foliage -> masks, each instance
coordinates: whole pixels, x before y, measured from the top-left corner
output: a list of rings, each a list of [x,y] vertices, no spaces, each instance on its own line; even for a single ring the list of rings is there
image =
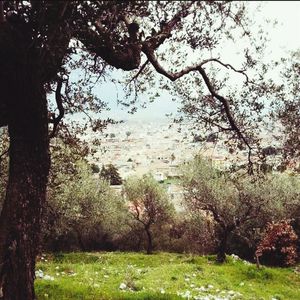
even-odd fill
[[[206,217],[205,213],[197,211],[190,212],[185,210],[184,211],[178,212],[176,214],[171,222],[171,227],[169,233],[169,245],[163,250],[168,249],[168,251],[177,252],[182,253],[182,252],[186,253],[209,254],[213,253],[216,247],[215,235],[214,228],[214,224],[212,220]]]
[[[196,296],[206,299],[209,295],[222,298],[233,298],[230,293],[241,293],[240,299],[296,299],[300,298],[299,289],[294,288],[299,285],[299,275],[289,268],[271,268],[263,267],[258,269],[252,264],[229,257],[227,263],[221,265],[213,263],[214,257],[183,254],[159,253],[149,256],[139,253],[102,252],[98,253],[73,253],[54,255],[45,255],[42,260],[40,258],[37,268],[42,270],[46,274],[54,277],[54,281],[38,278],[36,282],[37,298],[42,300],[71,299],[101,299],[105,300],[122,299],[151,300],[183,299],[182,296],[189,290],[191,299]],[[127,287],[123,290],[119,289],[121,284],[127,280],[135,286],[135,290],[131,290]],[[235,299],[239,299],[237,294]]]
[[[280,124],[282,127],[282,134],[279,138],[283,144],[283,158],[286,164],[296,169],[299,167],[297,159],[299,156],[300,142],[299,138],[300,134],[299,130],[300,126],[299,122],[300,118],[299,105],[300,101],[299,92],[300,57],[300,53],[298,50],[289,57],[281,60],[286,65],[281,78],[284,83],[283,90],[276,97],[273,102],[274,107],[276,107],[275,113],[271,114],[275,120],[279,120]],[[280,105],[275,105],[277,99],[281,99]]]
[[[212,167],[211,164],[199,156],[196,156],[192,161],[187,163],[182,166],[182,185],[184,189],[184,202],[189,212],[199,211],[206,212],[206,218],[212,219],[215,224],[215,233],[218,240],[218,245],[217,250],[220,261],[224,261],[228,240],[234,231],[240,230],[244,226],[252,220],[260,218],[264,211],[269,205],[269,199],[264,197],[260,190],[263,182],[259,181],[251,182],[250,178],[242,179],[229,177],[229,175],[219,170]]]
[[[113,165],[112,164],[108,164],[105,168],[105,166],[102,166],[100,173],[100,178],[101,178],[108,181],[110,184],[111,185],[121,185],[122,183],[122,178],[121,178],[117,168]]]
[[[100,171],[100,170],[99,166],[93,163],[91,165],[92,173],[99,173]]]
[[[113,192],[106,181],[94,178],[89,164],[80,158],[74,156],[72,161],[72,149],[67,147],[68,152],[62,154],[54,160],[48,195],[48,200],[45,212],[46,217],[44,223],[44,239],[47,246],[58,250],[64,247],[86,249],[98,249],[108,247],[115,235],[120,233],[119,227],[126,212],[122,199]],[[72,169],[67,168],[70,164]],[[65,156],[65,161],[61,159]],[[59,166],[60,169],[55,169]]]
[[[259,244],[255,253],[258,259],[262,257],[264,261],[268,263],[273,265],[286,266],[290,266],[295,265],[297,257],[297,251],[296,244],[298,237],[289,222],[285,220],[283,220],[277,223],[269,223],[267,226],[265,235]]]
[[[161,225],[169,221],[174,213],[174,207],[162,186],[150,175],[145,175],[141,178],[131,177],[126,180],[124,184],[124,195],[127,202],[129,210],[133,218],[143,226],[148,238],[148,245],[147,252],[152,253],[152,237],[151,230],[153,225]]]
[[[59,127],[67,132],[71,126],[73,132],[81,134],[86,125],[77,127],[72,121],[59,124],[64,114],[76,114],[84,111],[93,130],[101,129],[113,120],[94,120],[89,113],[100,113],[106,106],[105,100],[95,96],[93,89],[95,82],[107,80],[112,75],[111,81],[116,82],[117,73],[111,72],[113,67],[130,73],[127,82],[126,104],[134,104],[138,94],[142,94],[160,80],[160,88],[173,90],[189,103],[196,98],[198,106],[193,106],[191,111],[206,125],[222,128],[235,139],[247,148],[250,155],[257,140],[254,132],[259,126],[253,120],[253,111],[260,114],[265,107],[261,100],[278,88],[264,80],[268,66],[262,63],[261,55],[266,39],[259,33],[254,33],[251,21],[247,16],[246,4],[242,2],[214,1],[27,1],[0,1],[0,38],[1,42],[0,55],[1,74],[0,127],[8,126],[12,143],[10,155],[18,152],[18,161],[11,159],[9,171],[14,174],[6,195],[3,215],[8,219],[1,226],[1,245],[16,244],[16,253],[21,253],[19,261],[9,249],[0,249],[1,281],[4,286],[4,297],[30,299],[35,298],[33,289],[35,252],[32,245],[38,239],[42,206],[45,201],[46,186],[49,169],[48,144],[48,122],[51,126],[50,138],[55,136]],[[247,45],[240,51],[243,55],[240,65],[236,67],[223,60],[222,41]],[[244,79],[238,87],[232,86],[227,75],[228,69]],[[85,70],[82,78],[72,80],[73,70]],[[209,64],[217,65],[224,72],[209,72]],[[170,85],[155,76],[151,72],[157,72],[170,81]],[[16,268],[12,269],[6,263],[15,259]],[[65,187],[66,196],[72,199],[72,192]],[[33,148],[36,152],[32,161],[28,159],[31,153]],[[48,95],[55,92],[55,103]],[[11,239],[17,231],[19,239]],[[79,212],[83,208],[79,201],[78,206]],[[89,199],[93,199],[94,194],[88,194]],[[26,184],[24,177],[33,184]],[[193,57],[194,61],[189,61],[187,57]],[[90,200],[87,206],[95,204]],[[221,79],[215,74],[223,74]],[[196,96],[190,91],[197,91]],[[16,297],[16,292],[23,296]],[[76,193],[80,191],[74,186]],[[20,167],[23,172],[17,172]]]
[[[0,210],[1,212],[3,202],[5,197],[6,188],[8,177],[8,160],[9,142],[8,135],[5,129],[0,129],[0,179]]]

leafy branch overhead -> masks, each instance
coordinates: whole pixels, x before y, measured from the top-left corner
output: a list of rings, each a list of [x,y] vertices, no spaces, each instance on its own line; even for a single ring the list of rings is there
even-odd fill
[[[43,208],[46,203],[46,192],[50,168],[49,137],[62,136],[72,145],[78,143],[77,133],[82,133],[90,124],[95,131],[114,121],[110,119],[102,120],[100,113],[108,107],[105,93],[96,93],[96,85],[109,81],[117,86],[122,81],[126,94],[121,101],[135,109],[138,96],[145,98],[147,93],[159,96],[166,91],[182,103],[181,113],[193,121],[196,129],[203,128],[225,134],[229,149],[233,152],[239,149],[248,151],[249,173],[253,172],[254,156],[264,159],[260,144],[260,134],[263,129],[263,123],[269,121],[267,112],[273,108],[275,119],[280,118],[283,125],[288,124],[287,128],[294,128],[291,124],[297,117],[297,109],[293,118],[287,118],[282,111],[288,104],[279,107],[281,102],[275,100],[284,98],[286,92],[281,82],[277,84],[270,73],[270,65],[263,60],[263,54],[267,39],[263,31],[255,26],[247,15],[249,3],[234,1],[41,1],[0,1],[0,127],[8,126],[9,140],[9,166],[7,184],[0,221],[0,287],[5,299],[24,300],[35,300],[34,285],[35,260],[38,250]],[[297,145],[297,140],[293,134],[286,138],[285,145]],[[233,53],[226,57],[226,49],[235,49],[236,45],[240,47],[240,55]],[[76,122],[77,113],[84,115],[86,122]],[[297,95],[297,84],[291,95]],[[287,151],[288,158],[294,151]],[[239,58],[235,64],[233,57]],[[51,146],[56,147],[54,139]]]
[[[200,1],[128,2],[106,1],[63,1],[55,2],[47,1],[27,3],[21,1],[17,3],[4,2],[3,20],[11,28],[18,28],[25,23],[32,40],[29,49],[37,48],[39,52],[37,64],[43,66],[41,75],[44,82],[51,84],[57,82],[56,99],[56,107],[52,105],[53,110],[58,110],[58,115],[49,120],[53,125],[52,136],[54,136],[63,115],[73,112],[75,107],[87,114],[89,123],[94,119],[92,111],[101,112],[105,107],[103,100],[97,99],[91,90],[90,98],[84,95],[88,92],[85,87],[89,86],[96,75],[103,77],[109,74],[109,68],[113,67],[127,71],[140,70],[132,76],[130,86],[138,90],[137,96],[150,87],[157,77],[152,74],[154,70],[170,81],[178,81],[175,87],[171,89],[184,99],[184,107],[189,104],[196,90],[197,104],[201,110],[196,107],[189,111],[197,121],[227,133],[232,132],[235,138],[248,149],[248,160],[251,172],[252,164],[251,155],[259,150],[248,118],[258,100],[252,94],[265,82],[257,80],[258,75],[250,76],[260,63],[259,58],[254,58],[252,53],[260,53],[263,49],[264,38],[258,45],[259,37],[255,38],[250,31],[251,23],[246,15],[246,4],[241,2],[230,2],[224,1],[205,3]],[[253,48],[247,46],[240,68],[222,60],[222,51],[215,55],[224,42],[236,41],[241,38],[252,44]],[[83,67],[86,74],[85,80],[76,83],[86,101],[70,99],[67,92],[65,97],[60,98],[61,86],[61,77],[68,81],[71,70]],[[245,80],[242,86],[243,96],[238,93],[234,96],[228,92],[233,84],[224,77],[223,85],[218,84],[223,73],[215,74],[210,73],[211,65],[215,65],[243,76]],[[206,101],[206,93],[210,95],[213,106]],[[99,101],[104,104],[96,107],[94,103]],[[191,61],[187,56],[195,57],[196,62]],[[5,113],[0,121],[6,123]],[[201,90],[204,85],[207,92]],[[163,88],[170,89],[164,84]],[[5,105],[1,100],[0,105]]]

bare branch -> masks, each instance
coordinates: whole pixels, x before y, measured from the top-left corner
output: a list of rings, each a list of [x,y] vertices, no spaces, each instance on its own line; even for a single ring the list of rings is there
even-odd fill
[[[248,170],[249,174],[253,174],[253,163],[251,159],[252,149],[247,139],[240,129],[236,123],[232,114],[228,100],[222,96],[217,93],[203,67],[207,63],[212,61],[217,62],[224,66],[233,70],[239,73],[243,73],[243,70],[237,70],[229,64],[224,64],[218,59],[213,58],[204,60],[198,64],[193,65],[185,68],[179,72],[173,73],[164,69],[160,64],[155,56],[153,48],[152,49],[150,44],[144,43],[142,51],[145,53],[148,59],[154,67],[157,72],[163,75],[172,81],[174,81],[180,78],[185,75],[195,71],[200,73],[211,95],[215,98],[219,100],[223,107],[227,118],[232,130],[235,131],[239,139],[241,139],[248,148]]]
[[[191,1],[188,5],[181,10],[176,13],[172,19],[164,24],[159,32],[147,38],[146,39],[143,43],[143,47],[151,48],[153,50],[157,49],[165,40],[171,36],[171,32],[174,28],[181,20],[183,18],[188,16],[191,12],[190,10],[189,10],[194,3],[196,1]]]
[[[138,74],[136,74],[130,79],[129,83],[130,83],[136,79],[137,79],[137,78],[143,71],[149,62],[148,58],[146,61],[141,67],[137,73]]]
[[[239,70],[232,66],[231,64],[227,63],[223,63],[223,62],[219,60],[221,59],[212,58],[206,61],[209,62],[216,62],[221,65],[228,69],[230,69],[237,73],[239,73],[245,76],[246,80],[246,82],[249,82],[249,78],[245,71],[246,70]],[[205,63],[202,63],[202,67],[204,64]]]
[[[252,149],[248,141],[236,123],[232,114],[228,100],[226,99],[222,96],[217,93],[211,83],[204,69],[200,66],[198,70],[202,77],[204,81],[212,96],[219,100],[222,104],[228,120],[233,130],[237,133],[238,137],[239,138],[244,142],[248,149],[248,170],[249,174],[253,174],[253,163],[251,159]]]
[[[206,63],[211,62],[216,62],[222,65],[227,68],[231,69],[238,73],[242,73],[246,77],[248,82],[248,78],[244,71],[245,70],[238,70],[229,64],[225,64],[216,58],[212,58],[204,60],[198,64],[187,67],[180,71],[175,73],[165,70],[163,66],[159,63],[154,53],[154,49],[147,42],[144,43],[142,51],[145,53],[148,59],[151,63],[157,72],[163,75],[172,81],[174,81],[180,78],[185,75],[195,71],[199,72],[203,79],[211,95],[215,98],[219,100],[223,107],[227,118],[232,130],[235,131],[239,139],[241,139],[248,148],[248,173],[253,175],[253,163],[251,159],[252,149],[248,141],[236,123],[232,114],[228,100],[222,96],[217,93],[206,73],[203,67]]]
[[[7,155],[9,152],[10,148],[8,147],[7,149],[0,154],[0,161],[1,161],[3,156]]]

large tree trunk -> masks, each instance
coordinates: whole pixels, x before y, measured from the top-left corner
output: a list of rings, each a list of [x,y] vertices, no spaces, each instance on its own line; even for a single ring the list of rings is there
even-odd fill
[[[9,178],[4,206],[1,213],[0,226],[0,277],[1,293],[4,300],[30,300],[35,299],[34,290],[34,283],[35,261],[39,244],[42,208],[46,198],[46,187],[50,164],[49,155],[49,149],[48,128],[46,95],[37,70],[36,66],[31,65],[33,61],[32,57],[29,62],[19,65],[12,63],[10,72],[4,80],[5,86],[1,85],[5,90],[4,94],[8,108],[8,126],[10,139],[9,162]]]

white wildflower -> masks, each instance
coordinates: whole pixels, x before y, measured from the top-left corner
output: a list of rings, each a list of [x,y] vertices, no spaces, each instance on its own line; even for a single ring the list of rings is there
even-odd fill
[[[38,278],[43,278],[44,276],[44,275],[43,271],[39,269],[40,270],[35,271],[35,276]]]
[[[231,254],[231,256],[233,259],[233,261],[236,261],[240,259],[239,256],[235,255],[236,254]]]
[[[127,286],[125,283],[121,283],[119,287],[119,289],[124,290],[128,287]]]
[[[45,275],[43,278],[43,279],[53,281],[54,279],[54,277],[49,275]]]
[[[191,293],[188,289],[183,295],[182,293],[182,297],[185,298],[190,299],[191,295]]]

